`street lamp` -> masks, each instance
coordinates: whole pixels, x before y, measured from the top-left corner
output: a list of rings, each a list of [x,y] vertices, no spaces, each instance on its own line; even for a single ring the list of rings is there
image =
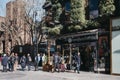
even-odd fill
[[[70,70],[72,67],[72,51],[71,46],[72,38],[68,38],[68,40],[70,51],[70,61],[69,59],[70,66]]]

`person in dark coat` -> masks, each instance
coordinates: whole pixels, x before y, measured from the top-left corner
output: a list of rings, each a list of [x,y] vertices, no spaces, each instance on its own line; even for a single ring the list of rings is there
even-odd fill
[[[6,54],[4,54],[2,58],[2,60],[3,72],[7,72],[7,70],[8,58]]]
[[[25,55],[23,55],[20,60],[20,62],[23,72],[26,66],[26,59]]]
[[[10,61],[11,67],[11,71],[15,71],[14,70],[15,58],[14,53],[12,53],[10,57]]]
[[[9,53],[8,56],[8,70],[11,71],[11,64],[10,57],[11,57]]]
[[[80,70],[81,59],[80,54],[80,53],[79,51],[75,57],[75,61],[76,67],[74,71],[78,70],[77,71],[78,74]]]
[[[41,60],[40,54],[37,54],[35,57],[35,71],[39,70],[38,69],[39,64],[40,62],[40,58]]]

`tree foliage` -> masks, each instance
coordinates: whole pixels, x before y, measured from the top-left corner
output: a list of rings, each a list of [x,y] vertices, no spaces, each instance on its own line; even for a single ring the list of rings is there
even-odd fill
[[[120,0],[114,0],[116,10],[115,11],[115,16],[120,16]]]
[[[85,1],[83,0],[71,0],[71,21],[72,21],[74,26],[73,29],[78,29],[76,30],[81,29],[82,29],[83,25],[81,25],[85,23]]]
[[[60,30],[62,29],[62,24],[61,26],[59,20],[60,16],[61,12],[62,14],[62,9],[61,5],[58,0],[48,0],[50,1],[46,1],[44,5],[43,6],[43,7],[46,11],[47,14],[46,15],[44,21],[45,19],[45,24],[47,28],[48,26],[47,30],[48,28],[48,33],[52,35],[56,35],[60,34]]]
[[[100,0],[99,7],[101,16],[106,15],[108,16],[109,15],[113,14],[115,10],[114,1],[115,0]]]
[[[91,20],[86,20],[85,17],[86,17],[85,13],[86,15],[85,11],[86,13],[85,9],[86,5],[84,4],[86,4],[86,0],[70,0],[70,11],[66,11],[65,8],[65,4],[68,0],[47,0],[47,2],[49,1],[51,4],[51,6],[47,8],[46,12],[49,12],[53,14],[50,16],[47,15],[47,17],[52,17],[48,19],[51,19],[47,21],[50,23],[53,23],[48,26],[48,22],[46,26],[49,27],[51,27],[49,31],[52,33],[57,34],[58,34],[59,32],[60,35],[61,30],[63,31],[71,32],[78,31],[85,29],[91,29],[96,28],[103,24],[106,20],[107,19],[103,20],[100,17],[103,17],[108,16],[113,14],[115,10],[114,1],[115,0],[100,0],[99,3],[99,9],[100,15],[101,16],[97,18],[94,20],[95,19]],[[61,29],[58,32],[58,33],[56,33],[57,29],[56,31],[56,20],[57,22],[58,23],[61,24],[65,27],[61,28],[57,27],[59,29]],[[59,26],[58,24],[57,25]],[[63,30],[64,29],[66,30]]]

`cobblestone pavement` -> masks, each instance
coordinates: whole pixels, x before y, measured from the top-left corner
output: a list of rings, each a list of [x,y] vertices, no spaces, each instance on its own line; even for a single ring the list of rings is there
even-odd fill
[[[17,70],[19,71],[9,72],[0,72],[0,80],[120,80],[120,76],[111,75],[101,74],[96,73],[88,72],[81,71],[80,74],[74,73],[73,71],[61,72],[57,73],[59,72],[50,73],[52,72],[46,72],[39,70],[40,71],[35,71],[31,70],[33,71],[29,71],[25,70],[27,71],[23,71]]]

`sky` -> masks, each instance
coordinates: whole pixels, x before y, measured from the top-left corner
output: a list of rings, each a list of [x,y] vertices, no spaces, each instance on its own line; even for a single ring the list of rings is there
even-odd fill
[[[13,0],[0,0],[0,16],[4,16],[5,18],[6,14],[6,3],[8,3],[10,1],[15,1]],[[42,7],[42,5],[39,5],[45,2],[47,0],[32,0],[36,2],[34,3],[37,4],[38,4],[40,8],[41,12],[40,11],[38,16],[43,14]],[[30,2],[31,0],[26,0],[24,1]],[[39,2],[38,3],[38,1],[39,1]],[[41,15],[41,17],[42,17],[42,16]]]
[[[6,3],[12,0],[0,0],[0,16],[5,16],[6,14]]]

